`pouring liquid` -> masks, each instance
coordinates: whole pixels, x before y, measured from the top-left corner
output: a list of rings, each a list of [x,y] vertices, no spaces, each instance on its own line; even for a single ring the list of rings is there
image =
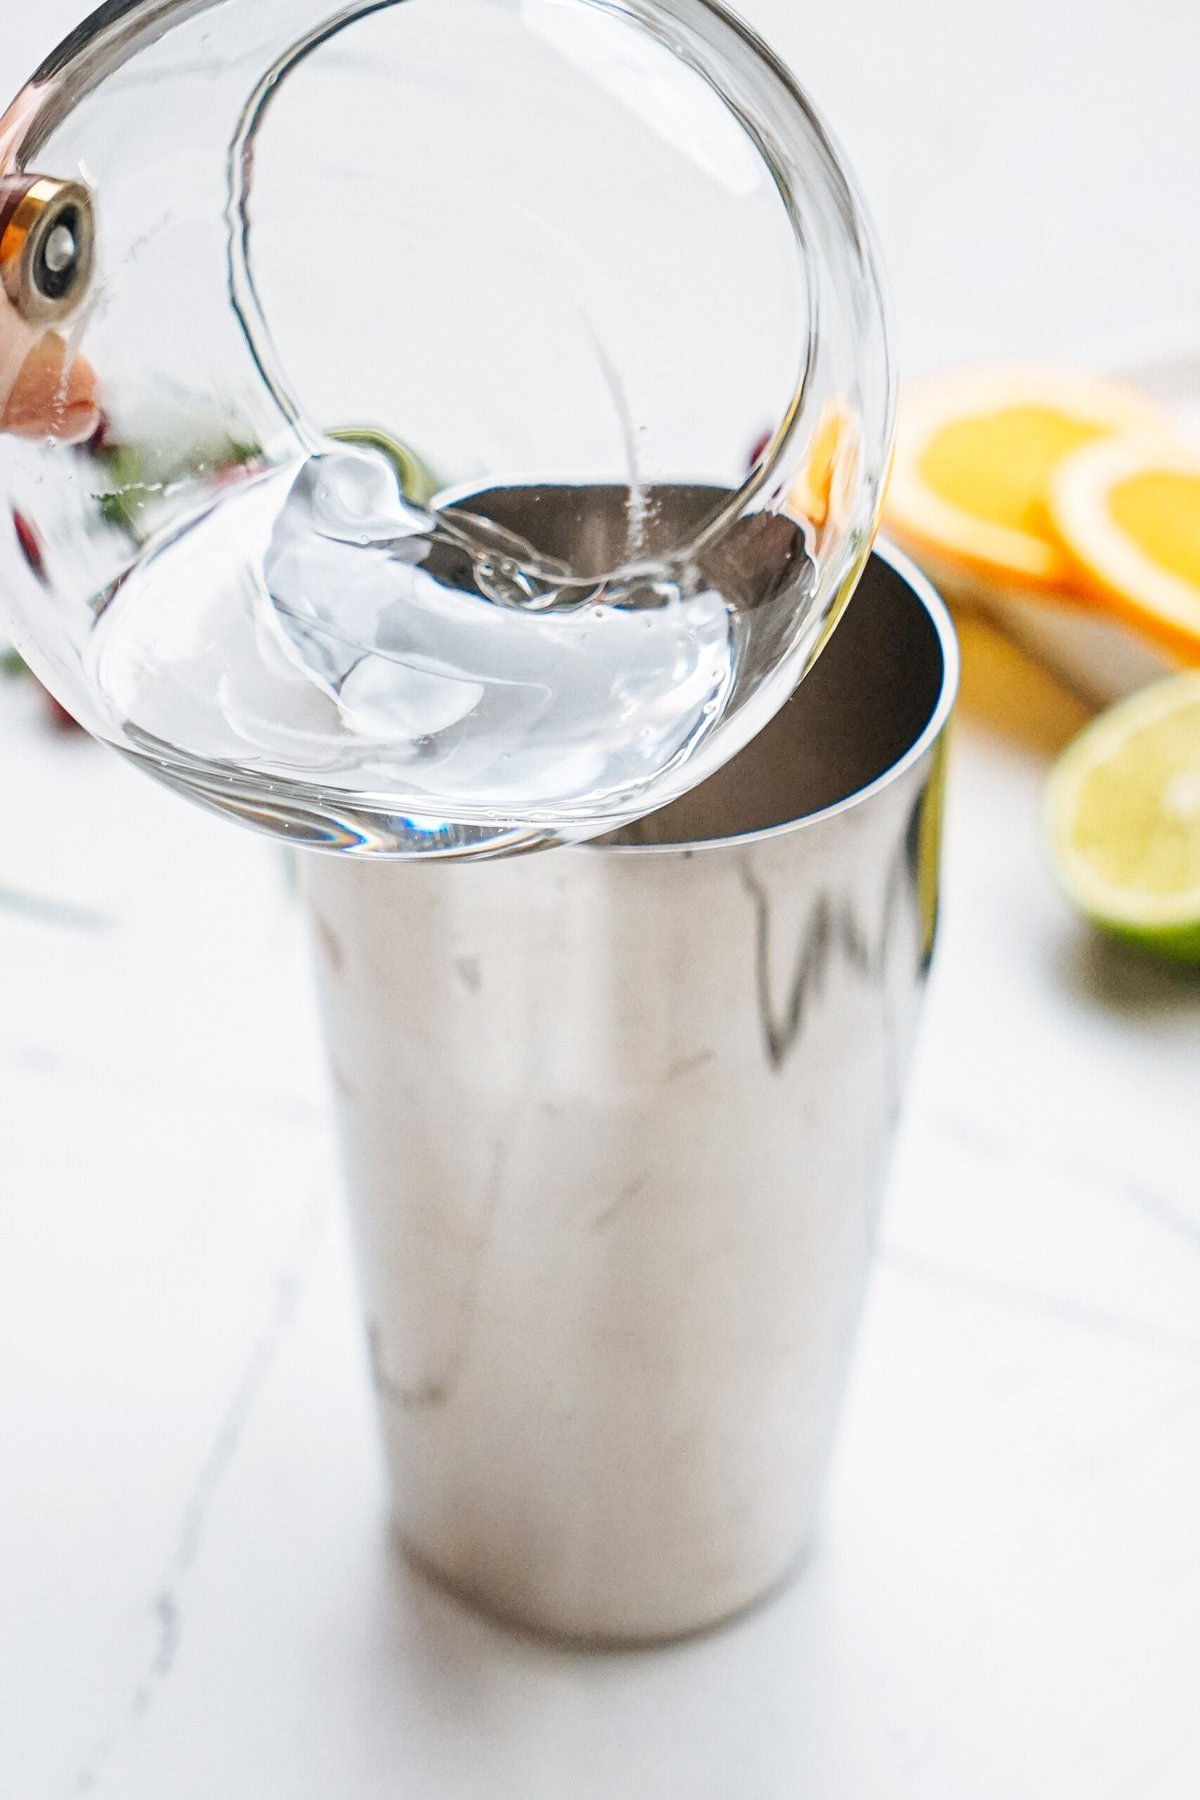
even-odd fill
[[[389,795],[391,807],[439,824],[587,823],[623,792],[690,758],[718,721],[735,682],[735,614],[724,596],[677,561],[633,563],[615,574],[583,576],[465,503],[429,512],[404,500],[388,460],[371,450],[330,443],[326,450],[246,481],[148,551],[110,596],[94,638],[95,680],[152,751],[154,739],[185,740],[208,760],[304,776],[323,787]]]

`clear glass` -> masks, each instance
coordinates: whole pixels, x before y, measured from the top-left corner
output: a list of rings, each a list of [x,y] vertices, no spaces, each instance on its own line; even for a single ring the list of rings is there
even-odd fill
[[[877,265],[859,199],[822,125],[788,74],[744,27],[706,0],[368,0],[331,12],[329,0],[112,0],[51,56],[0,123],[0,427],[0,620],[41,678],[90,730],[184,793],[297,840],[358,853],[464,855],[591,837],[679,796],[735,753],[775,713],[817,653],[861,570],[875,527],[891,428],[891,390]],[[76,184],[39,215],[28,196],[33,176]],[[4,219],[12,216],[45,225],[40,244]]]

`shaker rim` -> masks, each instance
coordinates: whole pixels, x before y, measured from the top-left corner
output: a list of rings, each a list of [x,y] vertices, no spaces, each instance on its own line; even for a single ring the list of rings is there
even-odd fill
[[[925,756],[945,730],[958,695],[962,659],[956,633],[947,605],[933,584],[906,555],[885,539],[877,539],[870,553],[897,576],[919,600],[933,628],[942,660],[942,673],[937,698],[924,727],[905,752],[875,778],[832,804],[775,825],[714,838],[683,839],[662,844],[622,843],[599,839],[574,846],[580,851],[627,857],[650,857],[666,853],[696,855],[742,849],[817,826],[861,806],[892,785]]]

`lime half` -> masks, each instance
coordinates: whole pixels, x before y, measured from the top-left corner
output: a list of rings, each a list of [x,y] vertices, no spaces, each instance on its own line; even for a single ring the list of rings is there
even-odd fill
[[[1047,793],[1047,825],[1051,853],[1061,884],[1077,907],[1096,924],[1167,957],[1200,964],[1200,674],[1199,670],[1155,683],[1100,715],[1071,743],[1052,772]]]

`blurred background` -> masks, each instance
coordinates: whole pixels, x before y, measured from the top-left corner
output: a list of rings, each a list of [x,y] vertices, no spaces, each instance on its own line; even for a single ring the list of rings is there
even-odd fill
[[[1200,1753],[1195,1697],[1200,1609],[1200,1190],[1196,1150],[1200,980],[1093,934],[1058,895],[1042,845],[1038,814],[1049,762],[1095,710],[1086,686],[964,613],[967,671],[949,784],[944,933],[821,1547],[802,1584],[730,1632],[651,1657],[573,1659],[507,1637],[424,1588],[384,1554],[380,1468],[341,1216],[302,928],[288,868],[274,847],[192,810],[52,720],[28,682],[0,684],[0,1792],[32,1800],[71,1796],[526,1800],[654,1795],[703,1800],[933,1800],[1192,1799]],[[902,387],[950,363],[1009,356],[1153,373],[1156,394],[1189,405],[1200,384],[1200,236],[1194,220],[1200,15],[1181,0],[1010,0],[1006,6],[852,0],[835,9],[759,0],[742,9],[792,66],[845,148],[875,218],[893,291]],[[78,17],[74,0],[9,3],[0,50],[0,89],[14,90]]]

